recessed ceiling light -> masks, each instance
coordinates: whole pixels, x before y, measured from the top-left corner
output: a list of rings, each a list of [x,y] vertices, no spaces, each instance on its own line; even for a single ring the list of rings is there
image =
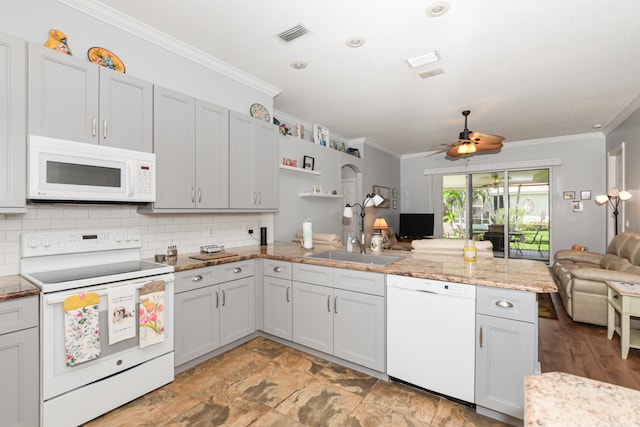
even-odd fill
[[[417,68],[418,67],[436,62],[440,59],[436,50],[430,52],[411,58],[407,59],[408,64],[413,68]]]
[[[291,67],[295,69],[304,69],[309,65],[305,62],[300,60],[299,61],[295,61],[290,64]]]
[[[594,124],[593,127],[594,129],[598,129],[602,128],[602,124]]]
[[[431,17],[437,17],[441,16],[447,12],[449,10],[450,6],[448,2],[444,1],[439,1],[434,3],[427,7],[426,14]]]
[[[351,37],[346,40],[346,45],[353,48],[356,48],[360,47],[365,44],[365,40],[363,37],[355,36],[356,37]]]

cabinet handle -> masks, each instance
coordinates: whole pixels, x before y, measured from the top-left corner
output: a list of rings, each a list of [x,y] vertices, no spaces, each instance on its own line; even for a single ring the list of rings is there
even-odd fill
[[[106,139],[107,137],[107,121],[105,118],[103,121],[103,138]]]
[[[220,291],[222,292],[222,306],[225,306],[226,300],[226,295],[224,290]]]
[[[93,117],[92,120],[92,136],[96,137],[96,126],[97,124],[96,117]]]
[[[216,298],[216,304],[215,308],[219,308],[219,295],[218,291],[215,292]]]
[[[331,312],[331,295],[329,295],[327,301],[327,308],[328,312]]]
[[[334,297],[334,313],[336,314],[338,313],[337,308],[337,297],[338,296]]]
[[[513,307],[513,305],[512,303],[508,301],[500,300],[501,301],[496,301],[495,304],[496,305],[502,308],[509,308]]]
[[[258,204],[261,204],[261,192],[258,192]]]
[[[236,269],[235,267],[233,271],[234,273],[238,273],[242,272],[242,269],[240,267],[236,267]]]
[[[193,283],[194,282],[197,282],[201,280],[203,280],[203,276],[201,275],[197,275],[192,278]]]
[[[191,202],[194,203],[195,201],[195,189],[193,186],[191,189]]]
[[[479,334],[479,344],[480,348],[483,348],[483,327],[481,324]]]
[[[619,295],[615,294],[613,296],[614,299],[619,299]]]
[[[254,205],[257,204],[257,193],[255,190],[253,194],[254,196]]]
[[[201,203],[201,187],[198,187],[198,203]]]
[[[278,266],[277,266],[273,268],[273,271],[277,273],[280,273],[281,272],[281,268]]]
[[[287,287],[286,292],[286,301],[289,302],[290,302],[290,287]]]

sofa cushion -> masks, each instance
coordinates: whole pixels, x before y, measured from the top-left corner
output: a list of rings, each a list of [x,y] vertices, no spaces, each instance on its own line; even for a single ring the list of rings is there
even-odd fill
[[[614,237],[609,244],[607,250],[606,254],[613,254],[619,256],[621,250],[628,240],[634,237],[634,233],[623,233]]]
[[[600,268],[607,270],[612,270],[623,271],[632,265],[630,261],[624,258],[611,254],[604,255],[600,264]]]

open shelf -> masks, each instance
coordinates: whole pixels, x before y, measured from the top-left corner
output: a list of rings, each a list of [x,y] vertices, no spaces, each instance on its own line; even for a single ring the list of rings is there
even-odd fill
[[[321,175],[321,172],[313,170],[306,169],[295,167],[284,165],[279,165],[279,168],[285,170],[293,171],[295,172],[313,175]]]
[[[313,193],[307,192],[305,193],[300,193],[300,197],[306,197],[327,198],[340,199],[344,196],[339,194],[335,195],[331,194]]]

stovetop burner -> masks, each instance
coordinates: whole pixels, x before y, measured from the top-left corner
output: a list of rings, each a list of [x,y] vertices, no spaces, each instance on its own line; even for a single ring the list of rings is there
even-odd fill
[[[34,273],[30,274],[32,278],[46,285],[100,278],[104,281],[109,281],[108,277],[130,273],[139,273],[136,277],[143,277],[158,274],[156,270],[164,270],[159,273],[168,272],[164,265],[145,261],[130,261],[111,264],[99,265],[52,271]]]

